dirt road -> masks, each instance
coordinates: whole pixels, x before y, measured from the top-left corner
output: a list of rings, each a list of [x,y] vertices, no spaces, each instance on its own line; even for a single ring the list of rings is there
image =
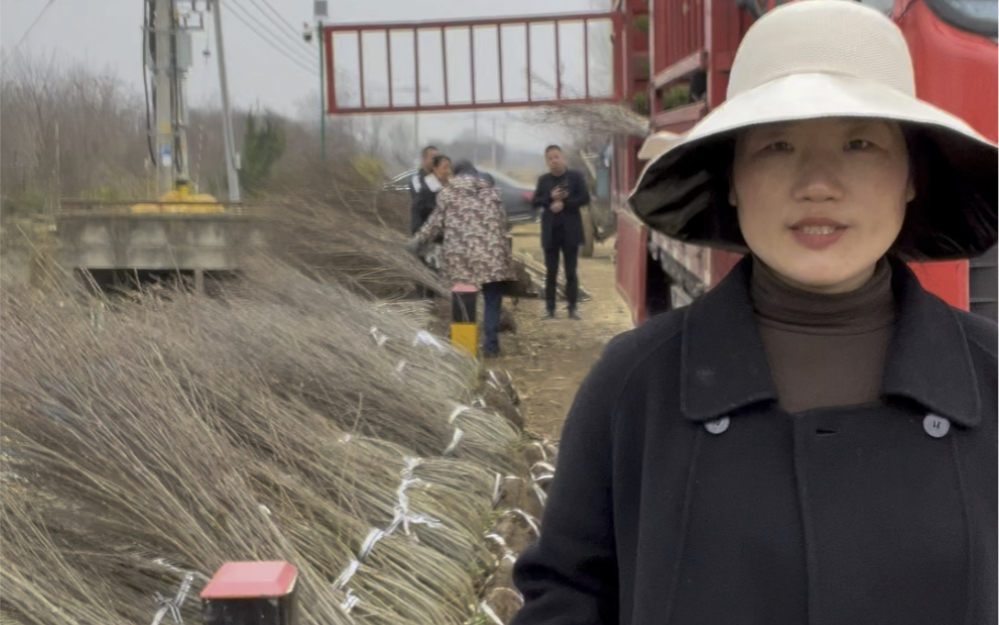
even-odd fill
[[[514,313],[517,332],[501,334],[502,356],[492,366],[510,371],[521,395],[527,431],[557,439],[560,435],[562,425],[579,385],[599,356],[610,338],[631,327],[631,319],[625,304],[615,291],[613,254],[614,239],[597,245],[593,258],[580,258],[579,269],[581,287],[589,294],[590,300],[580,304],[581,321],[567,319],[564,302],[559,302],[558,319],[543,321],[544,303],[541,299],[504,300],[504,306]],[[516,253],[527,252],[536,262],[543,263],[538,224],[525,224],[514,227],[514,249]]]

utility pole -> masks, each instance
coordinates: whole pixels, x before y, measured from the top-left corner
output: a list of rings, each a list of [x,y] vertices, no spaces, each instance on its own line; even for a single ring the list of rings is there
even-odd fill
[[[174,14],[172,0],[153,0],[154,13],[152,42],[154,46],[153,62],[155,99],[154,103],[155,117],[154,140],[157,162],[157,193],[160,197],[172,189],[174,177],[173,158],[174,130],[172,114],[173,48]]]
[[[322,162],[326,162],[326,142],[327,138],[326,127],[326,104],[325,59],[324,19],[328,19],[328,0],[313,0],[313,17],[316,24],[317,45],[319,53],[319,82],[320,134],[320,154]],[[308,24],[306,23],[306,33],[308,33]],[[332,72],[332,68],[327,69]]]
[[[176,142],[177,180],[186,184],[190,184],[189,150],[188,141],[189,113],[187,101],[187,82],[188,74],[193,64],[193,42],[186,16],[183,24],[175,24],[173,40],[174,50],[173,62],[174,66],[173,76],[176,93],[175,121],[176,131]]]
[[[215,11],[213,19],[216,38],[218,66],[222,103],[223,126],[227,172],[228,176],[229,201],[237,204],[240,200],[239,182],[235,164],[235,141],[234,141],[228,90],[221,20],[221,0],[215,0],[214,5]]]

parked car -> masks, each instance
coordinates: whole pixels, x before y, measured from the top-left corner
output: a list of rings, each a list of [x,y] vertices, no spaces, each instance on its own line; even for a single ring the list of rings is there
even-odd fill
[[[501,173],[492,170],[480,169],[480,172],[489,176],[500,191],[504,207],[510,222],[523,222],[537,219],[532,203],[534,191],[532,187],[520,183]],[[401,173],[383,185],[382,192],[408,194],[411,181],[418,171],[414,169]]]

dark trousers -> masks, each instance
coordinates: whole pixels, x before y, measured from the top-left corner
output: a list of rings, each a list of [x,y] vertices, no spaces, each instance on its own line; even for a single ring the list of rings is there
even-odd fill
[[[483,324],[484,340],[483,351],[487,353],[499,351],[499,332],[503,290],[503,282],[491,282],[482,284],[482,291],[484,302],[484,309]]]
[[[546,270],[546,303],[548,312],[554,313],[556,305],[556,291],[560,252],[564,261],[564,268],[566,280],[566,297],[568,301],[568,307],[570,311],[576,310],[578,298],[578,279],[577,270],[579,246],[563,244],[559,246],[544,250]]]

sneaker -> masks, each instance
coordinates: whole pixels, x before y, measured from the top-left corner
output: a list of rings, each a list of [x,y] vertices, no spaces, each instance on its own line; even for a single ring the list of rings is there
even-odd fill
[[[492,359],[500,357],[500,351],[498,348],[494,350],[489,350],[483,349],[481,353],[484,359]]]
[[[556,314],[555,311],[553,311],[549,310],[544,313],[542,317],[543,320],[551,320],[556,318]]]
[[[576,310],[569,310],[568,313],[568,317],[573,320],[581,320],[582,318]]]

